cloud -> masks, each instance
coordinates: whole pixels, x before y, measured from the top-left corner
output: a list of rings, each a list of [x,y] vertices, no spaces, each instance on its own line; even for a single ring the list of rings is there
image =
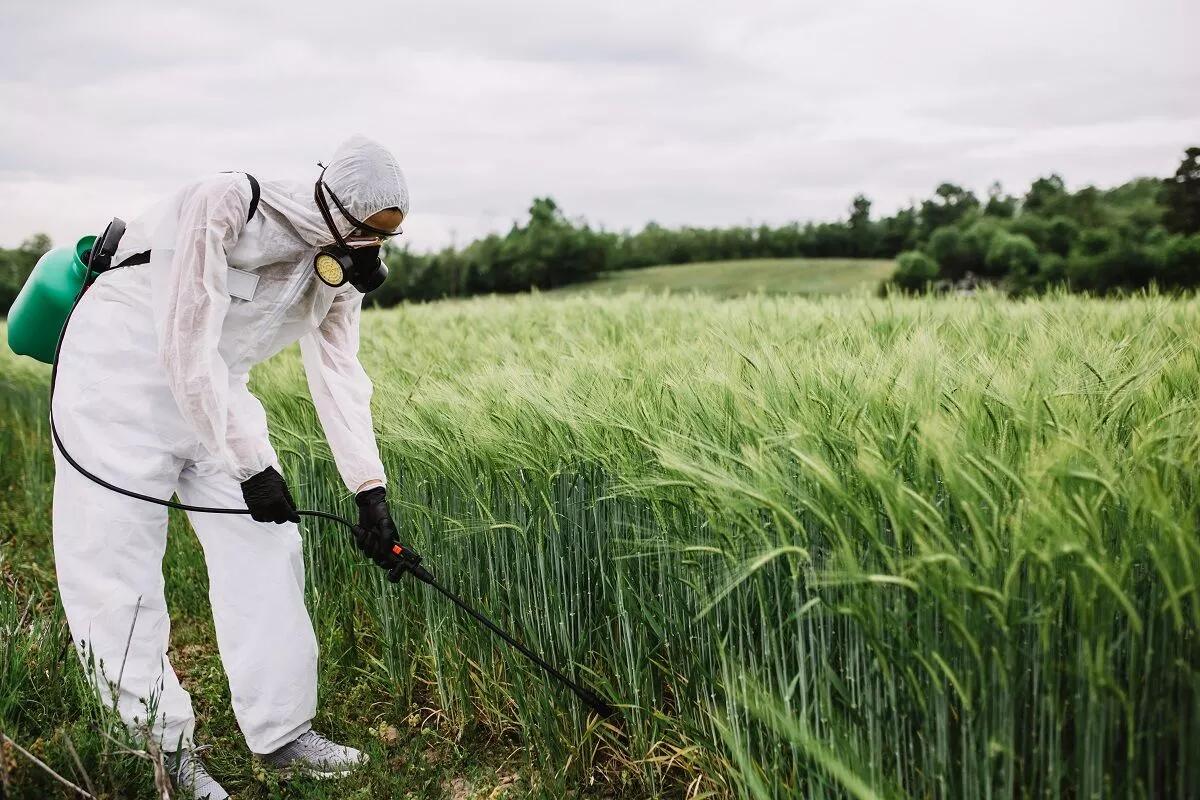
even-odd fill
[[[39,229],[62,241],[96,228],[115,213],[131,218],[151,199],[208,172],[243,168],[263,177],[310,177],[343,136],[360,130],[388,144],[405,164],[415,204],[405,235],[420,250],[504,229],[539,195],[553,195],[568,213],[614,229],[647,223],[711,225],[840,217],[853,194],[864,190],[885,212],[949,179],[981,190],[996,177],[1017,191],[1039,174],[1058,171],[1072,183],[1115,183],[1140,174],[1168,174],[1185,147],[1200,140],[1200,66],[1187,35],[1200,20],[1195,4],[1172,2],[1016,2],[990,7],[937,0],[894,2],[646,2],[628,5],[539,2],[399,4],[363,1],[344,8],[298,0],[282,7],[218,0],[201,5],[112,3],[22,4],[8,11],[0,42],[0,242],[12,244]]]

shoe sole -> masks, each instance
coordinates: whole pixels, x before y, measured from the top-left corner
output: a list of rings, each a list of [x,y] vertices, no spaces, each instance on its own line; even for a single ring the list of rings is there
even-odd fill
[[[331,780],[345,777],[351,774],[355,770],[351,769],[343,771],[321,771],[313,769],[297,768],[279,770],[279,774],[282,779],[286,781],[298,778],[305,778],[317,780]]]
[[[332,770],[323,770],[311,767],[292,767],[274,768],[285,781],[298,777],[320,780],[328,780],[346,777],[369,763],[369,757],[364,753],[361,761],[344,769]]]

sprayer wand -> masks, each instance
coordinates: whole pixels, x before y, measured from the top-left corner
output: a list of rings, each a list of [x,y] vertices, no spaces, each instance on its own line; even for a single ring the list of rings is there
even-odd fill
[[[572,690],[578,698],[604,719],[616,716],[616,710],[590,689],[569,678],[468,604],[457,595],[439,584],[427,568],[422,565],[423,556],[398,543],[393,545],[391,553],[398,559],[399,572],[410,572],[413,576],[436,590],[547,673]]]
[[[190,512],[221,514],[250,515],[249,509],[225,508],[197,506],[145,495],[113,484],[95,475],[80,464],[66,449],[54,424],[53,401],[60,353],[70,319],[88,287],[94,274],[107,270],[125,226],[122,221],[115,219],[96,242],[86,260],[87,268],[83,283],[66,317],[55,347],[50,384],[50,428],[55,445],[68,463],[82,475],[101,486],[119,494],[153,504]],[[603,718],[615,717],[616,710],[591,689],[569,678],[451,591],[438,583],[428,569],[422,565],[423,556],[397,542],[390,551],[397,562],[388,568],[396,577],[407,571],[417,579],[430,586],[569,689],[585,704]],[[324,511],[297,509],[298,515],[328,520],[343,525],[353,533],[359,526],[344,517]],[[110,235],[115,232],[115,238],[110,242]]]

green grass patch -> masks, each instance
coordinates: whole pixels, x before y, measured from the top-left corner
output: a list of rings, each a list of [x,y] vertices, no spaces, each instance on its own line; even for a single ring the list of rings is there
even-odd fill
[[[894,272],[895,261],[887,259],[822,259],[793,258],[738,260],[660,266],[604,273],[598,280],[552,290],[551,294],[588,292],[605,293],[621,293],[631,291],[664,292],[699,292],[725,297],[733,297],[757,293],[776,294],[829,295],[874,290]]]

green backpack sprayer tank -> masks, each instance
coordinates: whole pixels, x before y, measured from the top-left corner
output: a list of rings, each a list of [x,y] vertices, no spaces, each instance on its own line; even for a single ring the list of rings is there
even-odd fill
[[[61,247],[50,250],[39,259],[8,313],[7,333],[9,346],[15,353],[29,356],[48,364],[53,362],[57,342],[73,304],[87,277],[88,266],[84,259],[89,256],[97,236],[84,236],[72,247]]]

